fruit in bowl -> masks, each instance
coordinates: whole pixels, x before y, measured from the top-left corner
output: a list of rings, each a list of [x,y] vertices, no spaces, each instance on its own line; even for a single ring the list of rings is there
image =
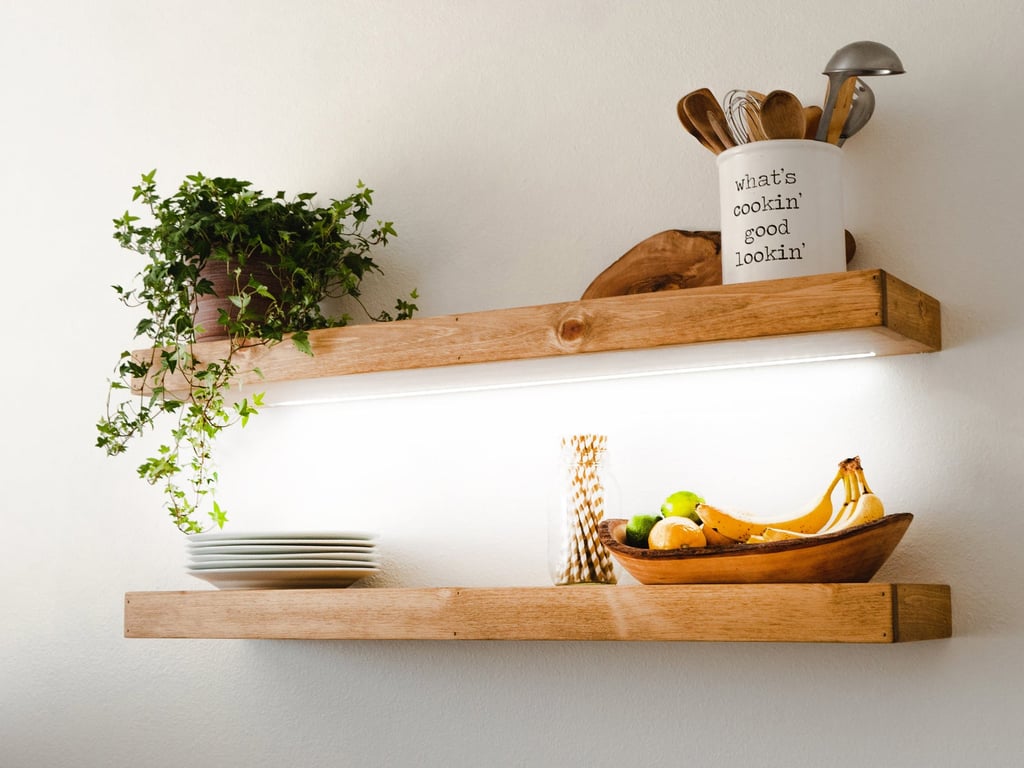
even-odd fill
[[[599,536],[609,552],[639,581],[647,584],[868,581],[884,563],[903,536],[914,516],[907,514],[886,515],[881,501],[868,486],[859,457],[841,460],[838,472],[823,495],[793,516],[770,521],[727,510],[700,500],[693,507],[700,526],[688,515],[639,515],[630,520],[603,520],[599,527]],[[672,511],[684,510],[689,500],[678,492],[670,497]],[[841,483],[844,492],[841,503],[833,504],[832,494]]]
[[[601,521],[598,531],[600,540],[619,564],[641,584],[662,584],[867,582],[874,576],[898,544],[912,521],[913,514],[889,514],[877,521],[834,533],[811,537],[750,544],[737,543],[731,546],[687,547],[663,550],[634,547],[625,544],[625,519],[609,519]]]
[[[625,542],[631,546],[645,548],[648,546],[649,534],[658,522],[662,519],[659,515],[647,514],[640,514],[632,517],[627,524],[625,528]]]
[[[654,550],[669,550],[690,547],[705,547],[707,543],[700,525],[688,517],[672,516],[661,519],[651,529],[648,539],[648,548]]]
[[[675,492],[667,497],[661,507],[661,514],[666,517],[680,516],[689,518],[700,525],[701,521],[696,511],[698,505],[705,502],[704,498],[691,491],[684,490]]]

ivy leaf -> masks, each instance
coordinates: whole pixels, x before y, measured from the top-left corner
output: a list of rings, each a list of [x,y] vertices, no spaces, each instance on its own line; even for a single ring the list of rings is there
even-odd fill
[[[385,245],[395,232],[392,222],[380,219],[367,235],[373,191],[359,180],[355,193],[320,207],[314,204],[315,193],[304,192],[289,200],[282,190],[268,197],[245,180],[189,174],[169,198],[157,193],[155,169],[143,174],[132,190],[132,202],[140,204],[148,225],[129,209],[113,221],[115,241],[144,260],[132,286],[111,285],[120,303],[145,315],[135,326],[136,334],[151,339],[152,354],[137,359],[123,351],[115,379],[109,382],[107,415],[97,423],[97,445],[113,456],[125,451],[127,443],[166,420],[170,437],[137,469],[142,478],[163,490],[167,513],[181,532],[194,533],[204,529],[193,517],[204,510],[220,528],[228,518],[212,496],[219,480],[213,460],[216,439],[226,427],[245,424],[263,405],[263,392],[237,404],[226,401],[227,388],[241,374],[262,376],[247,357],[235,354],[257,344],[271,345],[290,335],[296,348],[312,357],[309,330],[344,326],[352,320],[344,308],[334,309],[336,299],[352,300],[372,319],[405,319],[415,311],[416,291],[395,303],[395,317],[385,312],[376,317],[361,302],[361,281],[367,275],[383,273],[368,252],[373,246]],[[196,319],[198,299],[215,293],[228,298],[218,312],[216,329],[227,334],[222,357],[209,358],[204,344],[202,358],[193,356],[193,346],[203,331]],[[212,263],[235,282],[233,290],[216,289],[205,268]],[[252,268],[257,261],[264,263],[273,279]],[[137,389],[141,381],[146,392],[140,396]]]
[[[211,518],[218,528],[222,529],[227,520],[226,510],[223,510],[218,503],[214,501],[212,510],[209,514]]]
[[[144,318],[137,323],[135,333],[135,337],[148,336],[155,326],[155,322],[153,318]]]
[[[308,334],[304,331],[298,331],[293,334],[291,338],[294,345],[299,351],[310,356],[313,356],[313,352],[308,338]]]

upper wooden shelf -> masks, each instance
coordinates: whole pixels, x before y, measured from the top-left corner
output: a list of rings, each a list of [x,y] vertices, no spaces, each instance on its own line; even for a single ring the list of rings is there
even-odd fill
[[[237,359],[242,370],[260,369],[262,377],[246,373],[241,381],[280,381],[586,354],[649,350],[659,351],[657,362],[639,360],[639,366],[666,365],[678,368],[751,363],[855,354],[892,355],[935,351],[941,348],[940,307],[937,300],[881,270],[863,270],[778,280],[660,292],[343,327],[311,332],[312,358],[286,343],[248,348]],[[218,359],[227,347],[225,340],[199,343],[193,348],[198,361]],[[134,353],[144,360],[148,349]]]
[[[281,590],[216,590],[165,592],[128,592],[125,597],[125,638],[193,638],[407,640],[600,640],[891,643],[951,637],[950,589],[947,585],[868,583],[864,584],[732,584],[664,586],[584,585],[563,587],[398,589],[372,588]]]

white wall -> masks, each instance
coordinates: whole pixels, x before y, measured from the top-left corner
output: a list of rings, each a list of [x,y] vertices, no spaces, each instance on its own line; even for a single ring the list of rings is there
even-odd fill
[[[1020,764],[1024,603],[1021,596],[1022,310],[1018,225],[1022,168],[1013,127],[1024,117],[1019,84],[1022,14],[1018,2],[670,2],[471,1],[94,3],[12,0],[0,9],[2,96],[0,191],[5,292],[0,491],[5,546],[0,563],[0,766],[573,765],[1007,766]],[[263,188],[345,195],[361,177],[377,190],[375,211],[395,221],[400,237],[378,256],[388,274],[377,297],[419,287],[423,315],[573,299],[599,271],[638,241],[665,228],[718,228],[714,158],[682,131],[673,113],[677,98],[695,87],[789,88],[808,101],[822,98],[822,65],[837,47],[858,39],[879,39],[900,52],[909,74],[874,82],[879,105],[872,123],[846,145],[847,223],[860,243],[854,268],[884,268],[942,301],[944,350],[935,355],[267,411],[223,446],[223,496],[236,529],[286,522],[297,528],[371,526],[381,531],[389,568],[379,583],[407,585],[545,585],[545,519],[557,439],[571,429],[606,431],[630,510],[649,508],[678,486],[760,509],[800,503],[826,483],[838,459],[858,452],[890,510],[914,512],[916,522],[879,579],[950,583],[954,593],[954,639],[897,646],[557,643],[129,641],[121,637],[125,590],[203,588],[183,572],[183,539],[163,517],[159,496],[134,477],[135,456],[113,461],[92,446],[108,377],[133,325],[108,289],[139,266],[111,240],[111,219],[126,208],[138,173],[154,168],[167,186],[193,170],[250,178]]]

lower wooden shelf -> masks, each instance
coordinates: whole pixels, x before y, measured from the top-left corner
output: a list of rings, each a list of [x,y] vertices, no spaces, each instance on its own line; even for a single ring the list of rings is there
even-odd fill
[[[889,643],[948,638],[952,633],[950,587],[932,584],[838,584],[746,584],[653,586],[595,585],[511,588],[367,588],[284,590],[217,590],[125,593],[125,638],[317,639],[376,640],[569,640]]]

